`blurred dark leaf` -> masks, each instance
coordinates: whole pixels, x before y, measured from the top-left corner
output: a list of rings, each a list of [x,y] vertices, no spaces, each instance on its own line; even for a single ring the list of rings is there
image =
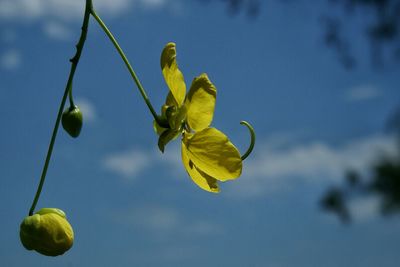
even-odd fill
[[[375,173],[371,182],[370,187],[371,191],[376,192],[381,196],[383,201],[382,212],[385,214],[391,214],[400,211],[400,165],[398,161],[387,159],[389,160],[383,160],[374,169]]]
[[[321,198],[322,207],[329,212],[334,212],[344,222],[349,222],[351,215],[346,208],[348,200],[353,196],[361,196],[367,197],[370,195],[377,195],[381,200],[381,211],[383,215],[391,215],[400,213],[400,145],[397,147],[398,155],[382,155],[375,165],[371,165],[370,176],[361,178],[361,174],[354,170],[349,170],[345,178],[345,182],[342,186],[329,189]],[[389,117],[389,123],[391,130],[395,130],[396,136],[400,144],[400,108],[393,115]]]
[[[355,187],[361,184],[361,179],[359,173],[353,170],[350,170],[346,175],[346,181],[349,187]]]
[[[335,214],[341,219],[343,223],[347,223],[350,222],[350,215],[345,202],[343,193],[340,188],[332,188],[327,191],[327,192],[323,198],[321,199],[320,204],[323,209],[329,212],[331,212]]]

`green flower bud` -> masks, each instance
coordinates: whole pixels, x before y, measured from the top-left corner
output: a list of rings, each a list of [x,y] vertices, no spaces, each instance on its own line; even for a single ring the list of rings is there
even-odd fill
[[[57,256],[63,254],[72,247],[74,238],[73,230],[66,218],[65,214],[62,210],[54,208],[44,208],[33,214],[35,215],[25,217],[20,226],[20,239],[24,247],[28,250],[34,250],[46,256]]]
[[[75,138],[79,136],[82,127],[83,121],[83,117],[81,112],[77,106],[71,106],[63,112],[62,117],[62,125],[65,131],[71,136]]]

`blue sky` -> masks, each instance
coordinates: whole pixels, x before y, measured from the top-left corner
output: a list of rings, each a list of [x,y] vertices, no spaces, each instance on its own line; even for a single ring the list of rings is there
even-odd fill
[[[286,4],[275,1],[263,2],[260,16],[251,21],[243,13],[231,18],[222,2],[201,4],[197,1],[169,0],[94,0],[94,5],[121,44],[148,93],[154,106],[161,107],[167,91],[159,65],[160,54],[165,44],[171,41],[177,43],[178,61],[187,83],[204,71],[218,88],[218,94],[213,126],[226,133],[242,152],[248,144],[248,132],[238,121],[245,119],[253,124],[258,136],[255,152],[245,161],[242,176],[236,181],[222,184],[220,194],[214,195],[198,189],[185,172],[180,159],[179,142],[168,145],[163,155],[157,150],[157,137],[152,130],[152,118],[118,55],[95,22],[91,20],[88,37],[74,82],[74,96],[84,115],[84,126],[79,139],[72,139],[60,129],[43,193],[37,207],[58,207],[65,211],[75,231],[75,245],[62,257],[50,258],[24,250],[19,241],[19,224],[28,211],[36,189],[56,114],[70,67],[68,60],[73,54],[81,23],[84,1],[51,0],[47,1],[0,0],[0,119],[2,123],[0,134],[0,166],[3,176],[0,188],[1,235],[0,258],[4,266],[183,266],[396,266],[400,259],[397,249],[400,238],[399,217],[383,219],[378,214],[379,199],[372,197],[350,203],[356,219],[352,225],[344,226],[335,217],[322,213],[318,207],[318,200],[328,186],[340,183],[348,167],[365,171],[381,152],[395,153],[394,138],[383,131],[387,118],[399,103],[399,68],[395,64],[376,71],[369,63],[368,47],[363,36],[349,30],[354,42],[353,50],[362,64],[354,70],[346,71],[340,64],[335,53],[324,46],[320,14],[328,11],[327,7],[303,0]]]

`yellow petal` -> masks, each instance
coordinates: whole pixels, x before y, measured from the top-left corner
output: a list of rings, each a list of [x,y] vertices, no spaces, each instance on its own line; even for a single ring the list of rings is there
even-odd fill
[[[164,78],[178,106],[182,105],[184,101],[186,92],[186,87],[183,75],[179,69],[177,64],[176,57],[176,45],[173,43],[168,43],[165,47],[162,52],[161,59],[161,67]]]
[[[188,151],[187,155],[197,168],[212,177],[218,180],[223,181],[234,179],[240,176],[242,169],[242,162],[239,151],[237,149],[230,141],[226,135],[214,128],[207,128],[192,135],[185,134],[183,141]]]
[[[178,106],[177,102],[175,100],[171,92],[172,91],[169,91],[166,98],[165,105],[168,106]]]
[[[216,98],[216,88],[211,82],[206,74],[202,74],[193,80],[190,90],[187,96],[185,104],[187,108],[187,120],[190,127],[196,131],[200,131],[204,129],[210,125],[213,118],[214,111]]]
[[[182,141],[182,158],[183,164],[187,172],[193,181],[195,183],[202,189],[210,192],[217,193],[219,192],[219,189],[218,184],[216,179],[206,174],[197,168],[189,158],[187,149],[184,143]]]

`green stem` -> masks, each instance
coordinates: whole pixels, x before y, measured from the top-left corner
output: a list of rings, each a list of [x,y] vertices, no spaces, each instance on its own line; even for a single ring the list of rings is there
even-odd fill
[[[155,111],[144,89],[137,76],[127,58],[122,49],[118,43],[113,35],[95,11],[96,10],[92,9],[91,12],[92,15],[98,23],[102,29],[108,37],[118,52],[125,64],[130,74],[138,88],[145,102],[157,123],[161,126],[168,128],[169,128],[168,124],[160,119],[160,118]]]
[[[69,92],[71,92],[72,85],[74,74],[80,58],[84,45],[86,39],[89,22],[90,14],[93,7],[92,0],[86,0],[85,12],[83,21],[81,34],[78,42],[76,46],[76,52],[73,58],[70,59],[71,65],[70,73],[68,79],[64,93],[59,108],[57,117],[53,131],[48,149],[47,154],[42,172],[40,181],[31,207],[29,211],[30,217],[33,213],[40,196],[45,180],[46,175],[48,167],[51,157],[59,126],[61,118],[64,108],[67,97]]]
[[[245,121],[241,121],[240,124],[244,125],[249,129],[251,137],[251,141],[249,147],[245,153],[241,157],[242,161],[244,161],[251,153],[254,147],[255,143],[255,133],[254,129],[249,123]]]
[[[69,91],[69,97],[70,107],[75,107],[74,101],[73,98],[72,87],[73,89],[72,83],[71,85],[68,91]]]

